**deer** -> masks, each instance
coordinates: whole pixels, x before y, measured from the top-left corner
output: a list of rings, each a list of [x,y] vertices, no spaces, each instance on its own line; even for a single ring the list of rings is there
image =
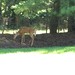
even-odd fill
[[[36,29],[35,29],[31,27],[21,27],[18,32],[15,33],[17,34],[15,34],[13,39],[15,40],[17,36],[19,36],[20,34],[21,38],[21,44],[24,44],[27,45],[23,42],[25,42],[25,34],[29,34],[29,35],[31,38],[31,47],[33,45],[34,41],[34,36],[36,36]]]

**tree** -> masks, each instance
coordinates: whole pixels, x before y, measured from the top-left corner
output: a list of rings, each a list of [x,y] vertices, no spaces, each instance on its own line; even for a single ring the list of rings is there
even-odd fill
[[[74,19],[75,5],[75,0],[65,0],[67,1],[63,0],[11,0],[13,1],[7,0],[0,0],[2,1],[2,5],[4,2],[4,6],[3,4],[2,7],[3,8],[0,12],[4,11],[2,14],[2,15],[4,14],[8,16],[9,17],[10,17],[12,13],[12,9],[14,9],[15,14],[18,15],[19,15],[19,19],[21,20],[21,18],[24,19],[28,20],[27,23],[28,21],[30,25],[31,24],[34,22],[34,20],[40,19],[37,21],[37,23],[41,21],[42,21],[47,25],[49,26],[50,32],[52,34],[57,33],[57,30],[59,19],[63,17],[67,17],[66,18],[68,21],[68,28],[69,32],[74,31],[75,26],[74,25],[75,21],[74,23],[75,17]],[[22,20],[20,23],[21,23],[24,21]],[[32,20],[33,22],[31,22]]]
[[[17,14],[25,17],[29,19],[31,20],[29,21],[39,19],[39,21],[37,21],[37,23],[43,20],[43,21],[46,25],[47,27],[48,25],[46,24],[50,24],[48,23],[49,21],[51,9],[50,4],[51,6],[52,1],[50,0],[28,0],[26,1],[20,1],[19,4],[15,5],[16,6],[15,11]],[[41,18],[42,20],[40,20]],[[37,19],[37,17],[38,17],[38,18]]]
[[[68,31],[71,32],[75,32],[75,14],[74,16],[75,9],[73,9],[75,6],[75,1],[74,0],[70,0],[69,3],[69,7],[71,10],[72,15],[71,13],[68,17]]]
[[[50,27],[49,25],[50,29],[50,33],[53,34],[57,33],[57,30],[59,18],[60,5],[60,0],[55,0],[53,4],[52,10],[52,14],[50,20]]]
[[[2,7],[2,2],[0,0],[0,26],[2,23],[2,12],[1,5]]]
[[[75,21],[74,23],[75,19],[75,14],[74,16],[75,10],[75,0],[65,0],[67,1],[63,0],[61,2],[61,13],[60,11],[61,16],[63,16],[67,18],[68,22],[68,32],[74,32],[75,30]]]

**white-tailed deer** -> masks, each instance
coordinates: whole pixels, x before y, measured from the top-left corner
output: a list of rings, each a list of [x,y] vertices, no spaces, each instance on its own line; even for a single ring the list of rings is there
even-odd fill
[[[21,44],[26,44],[24,43],[25,41],[25,34],[29,34],[31,38],[31,47],[33,44],[34,40],[34,36],[36,36],[36,30],[34,28],[28,27],[21,27],[18,32],[14,35],[14,38],[15,40],[18,35],[22,36],[21,37]]]

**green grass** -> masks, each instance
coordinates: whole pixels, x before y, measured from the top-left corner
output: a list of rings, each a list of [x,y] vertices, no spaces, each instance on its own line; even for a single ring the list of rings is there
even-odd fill
[[[45,54],[52,53],[60,54],[66,52],[75,52],[75,46],[62,46],[64,47],[60,46],[62,47],[51,47],[37,48],[6,48],[6,49],[4,48],[0,48],[0,54],[11,53],[23,52],[27,53],[25,52],[33,52]]]

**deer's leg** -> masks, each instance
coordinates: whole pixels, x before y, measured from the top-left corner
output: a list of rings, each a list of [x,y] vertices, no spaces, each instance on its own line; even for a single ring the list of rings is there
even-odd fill
[[[31,46],[32,46],[34,41],[34,37],[33,34],[30,34],[31,40]]]
[[[22,35],[21,42],[22,45],[27,45],[23,42],[25,42],[25,35]]]
[[[20,33],[16,33],[13,38],[15,41],[16,38],[19,34]]]
[[[24,34],[23,41],[25,44],[25,36]]]

